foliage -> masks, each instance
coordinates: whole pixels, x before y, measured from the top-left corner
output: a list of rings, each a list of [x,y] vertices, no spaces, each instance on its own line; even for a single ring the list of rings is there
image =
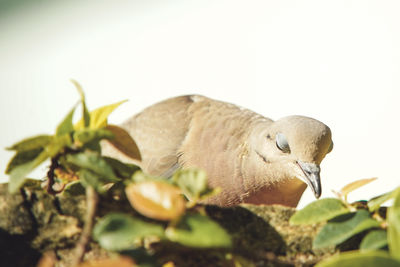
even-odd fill
[[[45,187],[48,193],[55,194],[61,193],[74,196],[86,193],[88,200],[94,207],[87,206],[87,214],[95,214],[96,194],[113,193],[110,189],[116,186],[122,187],[126,197],[134,209],[141,214],[135,216],[119,213],[108,214],[98,220],[93,230],[93,237],[106,250],[121,252],[128,250],[133,251],[141,247],[143,239],[154,239],[158,242],[177,243],[190,248],[230,248],[232,241],[226,230],[207,216],[199,214],[195,206],[201,200],[219,191],[209,189],[205,172],[200,170],[179,170],[169,179],[152,177],[141,171],[138,166],[121,162],[119,160],[102,155],[100,142],[105,140],[125,155],[137,162],[141,160],[140,152],[134,140],[124,129],[107,123],[108,115],[124,101],[98,108],[91,112],[88,110],[82,88],[77,82],[73,81],[81,97],[80,102],[73,107],[57,127],[54,135],[41,135],[25,139],[7,148],[16,152],[8,164],[6,172],[9,176],[9,191],[13,193],[23,186],[30,172],[49,159],[50,164]],[[72,118],[79,103],[82,108],[82,117],[75,125]],[[89,236],[94,217],[85,222],[85,228],[89,227]],[[85,247],[89,238],[82,238],[83,233],[81,237],[82,242],[81,247]],[[82,255],[79,255],[77,263],[81,261]],[[57,185],[61,190],[54,190]]]
[[[123,129],[117,126],[108,124],[107,118],[123,101],[98,108],[90,112],[87,107],[83,90],[77,82],[73,81],[80,95],[79,103],[74,105],[57,127],[53,135],[39,135],[25,139],[6,149],[16,151],[5,170],[9,177],[9,192],[15,192],[27,182],[27,177],[33,170],[46,161],[51,160],[44,186],[49,194],[61,193],[72,197],[86,193],[87,200],[87,219],[81,237],[82,243],[78,242],[77,247],[85,248],[89,239],[85,234],[91,235],[104,249],[126,255],[127,250],[134,260],[124,257],[98,262],[96,266],[108,266],[124,264],[128,266],[140,266],[140,260],[132,255],[139,255],[147,242],[163,244],[178,244],[186,249],[220,248],[221,253],[232,247],[232,238],[219,224],[203,214],[202,209],[195,205],[200,201],[219,193],[219,189],[212,189],[207,186],[207,174],[201,170],[178,170],[167,179],[148,175],[137,166],[102,155],[101,142],[105,141],[136,162],[140,162],[141,156],[137,145],[130,135]],[[313,242],[313,248],[317,250],[341,245],[353,237],[361,238],[360,250],[341,253],[321,262],[316,266],[400,266],[400,187],[392,191],[364,202],[349,203],[347,196],[354,190],[375,180],[375,178],[356,181],[347,185],[336,193],[337,197],[318,200],[298,211],[290,218],[290,223],[295,225],[310,224],[324,224]],[[99,218],[92,230],[98,194],[115,194],[113,188],[119,188],[131,205],[137,214],[111,213]],[[73,118],[79,104],[82,109],[82,117],[75,125]],[[392,199],[394,204],[387,209],[381,205]],[[82,260],[79,255],[77,265]],[[171,262],[164,266],[174,266]],[[84,263],[78,266],[89,266]]]
[[[378,267],[382,266],[387,267],[399,267],[400,262],[389,256],[389,254],[385,252],[381,251],[377,251],[361,252],[356,251],[354,252],[346,252],[332,257],[324,261],[317,264],[317,267],[339,267],[337,266],[344,267]]]
[[[126,214],[112,213],[102,218],[96,225],[93,232],[94,237],[100,244],[105,249],[116,251],[126,250],[134,248],[140,244],[138,241],[145,237],[151,236],[155,236],[160,238],[164,238],[164,231],[161,225],[145,222],[139,219]]]
[[[349,209],[340,200],[332,198],[323,199],[311,203],[307,206],[300,212],[295,213],[291,218],[290,221],[293,224],[309,224],[316,223],[329,220],[335,217],[349,212]]]
[[[366,184],[375,180],[376,178],[358,180],[346,186],[336,193],[338,199],[330,198],[318,200],[311,203],[301,210],[297,211],[290,219],[290,224],[306,224],[325,223],[313,241],[313,249],[319,249],[339,245],[357,235],[361,235],[362,239],[360,246],[360,250],[351,252],[342,253],[319,263],[317,267],[336,266],[400,266],[400,187],[392,191],[372,199],[365,203],[361,202],[349,203],[347,199],[348,194],[354,190]],[[386,201],[393,199],[394,203],[391,207],[387,208],[382,206]]]

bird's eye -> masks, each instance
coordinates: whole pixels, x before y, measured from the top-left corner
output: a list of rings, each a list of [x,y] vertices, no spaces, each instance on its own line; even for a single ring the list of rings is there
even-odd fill
[[[279,149],[283,152],[286,153],[290,153],[290,148],[288,142],[286,138],[283,134],[279,133],[276,136],[276,144]]]

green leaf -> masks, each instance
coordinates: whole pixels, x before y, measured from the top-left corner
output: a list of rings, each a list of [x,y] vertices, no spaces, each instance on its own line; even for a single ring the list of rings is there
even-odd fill
[[[98,108],[90,112],[90,117],[91,119],[89,128],[93,129],[97,129],[105,127],[107,124],[107,119],[108,117],[118,106],[127,101],[128,100],[124,100],[116,103]]]
[[[163,227],[157,224],[145,222],[125,214],[117,213],[113,213],[107,215],[98,221],[94,228],[93,233],[94,238],[97,240],[102,247],[108,250],[116,251],[127,250],[135,248],[138,240],[145,237],[154,236],[164,239],[164,231]]]
[[[75,181],[67,184],[62,192],[63,195],[71,197],[75,196],[84,195],[86,191],[81,182],[82,181]]]
[[[171,180],[170,179],[160,178],[162,177],[151,176],[147,174],[140,170],[135,172],[134,172],[131,178],[131,180],[135,183],[148,182],[153,181],[157,181],[172,184]]]
[[[167,228],[166,233],[167,238],[173,241],[189,247],[204,248],[212,248],[217,247],[224,248],[228,248],[232,246],[232,243],[230,235],[219,224],[207,217],[199,214],[195,214],[191,215],[187,215],[183,217],[177,226]]]
[[[377,250],[384,247],[388,245],[387,234],[385,230],[376,230],[369,232],[363,239],[360,245],[360,250],[364,251],[369,250]]]
[[[119,181],[111,167],[98,153],[89,151],[79,153],[75,154],[68,154],[66,157],[67,162],[84,169],[87,169],[98,175],[98,176],[103,178],[104,181],[115,182]]]
[[[120,177],[125,178],[129,178],[137,171],[141,169],[138,166],[131,164],[124,163],[116,159],[109,157],[103,157],[103,158],[112,168],[119,178]]]
[[[339,244],[343,242],[353,236],[361,232],[371,228],[379,227],[380,223],[375,220],[371,218],[369,212],[365,210],[358,210],[357,212],[349,214],[345,214],[335,218],[327,223],[320,231],[316,237],[313,243],[313,248],[322,248]]]
[[[376,211],[377,210],[387,201],[393,198],[394,196],[395,191],[391,191],[374,198],[373,198],[367,202],[369,203],[367,204],[370,212]]]
[[[46,152],[50,158],[51,157],[52,157],[63,151],[65,147],[71,146],[72,142],[71,138],[69,134],[66,134],[62,136],[55,136],[52,140],[45,148],[44,152]]]
[[[77,81],[73,80],[70,81],[75,85],[79,93],[81,98],[82,110],[83,114],[82,115],[83,121],[83,125],[85,128],[89,126],[90,124],[90,115],[86,105],[84,92],[81,86]]]
[[[94,188],[95,190],[96,191],[100,193],[104,193],[107,189],[103,186],[108,183],[109,183],[109,181],[105,181],[103,177],[87,169],[82,169],[78,172],[79,180],[81,183],[85,188],[89,187],[89,186]]]
[[[60,136],[71,133],[74,129],[72,121],[73,119],[73,115],[76,108],[76,104],[72,109],[67,115],[64,119],[58,126],[56,130],[56,136]]]
[[[390,254],[395,258],[399,260],[400,260],[400,188],[396,188],[394,195],[395,197],[394,201],[393,206],[388,209],[388,220],[387,218],[388,226],[388,241]]]
[[[338,199],[334,198],[324,198],[326,199],[317,200],[311,203],[305,207],[301,210],[297,211],[290,219],[290,223],[295,225],[302,224],[311,224],[326,221],[340,215],[350,212],[348,208]]]
[[[38,135],[40,136],[35,136],[21,141],[8,148],[5,149],[10,150],[15,150],[18,152],[23,152],[32,150],[36,150],[44,147],[50,143],[52,139],[52,136],[48,135]]]
[[[17,166],[15,165],[8,165],[11,169],[9,173],[10,176],[9,181],[9,191],[12,193],[16,192],[23,183],[27,175],[42,163],[49,158],[53,157],[59,153],[67,146],[71,144],[71,137],[67,134],[62,136],[56,136],[52,138],[50,143],[35,157],[33,157],[34,153],[31,155],[23,155],[28,157],[28,158],[18,159],[19,160],[26,162]],[[31,162],[27,160],[31,157]],[[22,157],[22,155],[19,156]]]
[[[5,173],[8,174],[15,168],[19,166],[29,162],[35,159],[43,150],[43,148],[39,148],[41,147],[34,149],[26,151],[17,152],[14,156],[10,161],[7,166]]]
[[[49,154],[45,151],[43,151],[33,160],[21,165],[19,165],[11,169],[9,180],[8,189],[10,193],[14,193],[21,187],[25,180],[27,175],[47,159],[49,158]]]
[[[356,251],[352,252],[347,252],[335,255],[317,264],[316,267],[377,267],[400,267],[400,261],[395,260],[395,259],[390,257],[388,253],[381,251],[375,251],[361,252]]]
[[[173,174],[172,179],[181,189],[187,198],[191,200],[195,199],[199,199],[201,195],[209,191],[207,184],[207,175],[205,171],[197,169],[185,169],[183,170],[179,170]]]
[[[400,187],[399,187],[395,189],[393,195],[395,199],[394,200],[393,207],[400,207]]]
[[[136,143],[132,138],[127,131],[120,127],[113,125],[107,125],[104,129],[108,130],[113,133],[115,138],[108,140],[113,146],[125,155],[133,159],[137,160],[141,160],[141,157],[139,149]]]
[[[74,133],[73,138],[76,144],[80,146],[94,141],[98,142],[103,139],[112,139],[114,138],[114,134],[112,132],[105,129],[91,129],[85,128],[81,130],[76,130]]]

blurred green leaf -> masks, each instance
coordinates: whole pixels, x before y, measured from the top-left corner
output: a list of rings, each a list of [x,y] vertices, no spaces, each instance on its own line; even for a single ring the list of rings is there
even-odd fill
[[[133,159],[137,160],[141,160],[141,157],[139,149],[136,143],[132,138],[127,131],[122,128],[118,126],[112,125],[106,125],[105,129],[113,133],[113,134],[115,138],[108,140],[113,146],[125,155]]]
[[[172,182],[170,179],[160,178],[162,177],[151,176],[147,174],[140,170],[135,172],[134,172],[131,178],[131,180],[135,183],[145,182],[152,181],[157,181],[172,184]]]
[[[185,215],[176,226],[167,228],[166,232],[166,236],[172,241],[176,242],[189,247],[204,248],[212,248],[217,247],[224,248],[228,248],[232,246],[232,243],[230,235],[219,224],[207,217],[199,214]]]
[[[207,175],[205,171],[198,169],[182,169],[175,172],[172,179],[181,189],[187,198],[191,200],[195,200],[199,199],[201,195],[206,193],[210,191],[207,185]]]
[[[16,166],[12,167],[12,169],[9,174],[10,175],[9,182],[9,191],[12,193],[16,192],[23,183],[27,175],[42,163],[49,158],[53,157],[59,153],[63,150],[65,146],[71,145],[71,139],[68,134],[66,134],[62,136],[57,136],[51,139],[51,142],[45,147],[43,151],[38,154],[35,158],[21,165]]]
[[[384,247],[388,245],[387,234],[385,230],[376,230],[369,232],[363,239],[360,245],[360,250],[364,251],[369,250],[377,250]]]
[[[395,189],[393,194],[394,198],[393,208],[394,207],[400,207],[400,187],[399,187]]]
[[[381,267],[379,266],[386,267],[396,267],[400,266],[400,261],[395,260],[395,259],[390,257],[388,253],[381,251],[375,251],[361,252],[356,251],[352,252],[347,252],[335,255],[317,264],[316,267]]]
[[[394,192],[396,191],[391,191],[374,198],[370,199],[367,204],[370,212],[372,212],[378,210],[382,205],[382,204],[391,199],[394,197]]]
[[[99,220],[97,224],[95,225],[93,233],[94,237],[102,247],[108,250],[116,251],[127,250],[135,248],[135,243],[140,239],[144,237],[153,236],[159,237],[160,239],[164,239],[164,231],[163,227],[157,224],[145,222],[125,214],[117,213],[109,214]]]
[[[85,195],[85,189],[82,184],[81,181],[74,181],[67,184],[61,194],[72,197],[74,196]]]
[[[120,177],[125,178],[129,178],[137,171],[141,169],[138,166],[131,164],[124,163],[116,159],[109,157],[103,157],[103,158],[112,168],[119,178]]]
[[[388,220],[387,218],[388,226],[388,241],[390,254],[395,258],[399,260],[400,260],[400,188],[397,188],[394,192],[394,202],[392,207],[389,207],[388,212]]]
[[[73,138],[76,143],[81,146],[81,145],[89,143],[93,141],[98,142],[103,139],[112,139],[114,138],[114,134],[112,132],[105,129],[93,129],[85,128],[81,130],[76,130],[74,133]]]
[[[67,115],[64,119],[58,126],[56,130],[56,136],[60,136],[71,133],[74,129],[72,121],[73,119],[73,115],[76,108],[76,104],[72,109]]]
[[[339,244],[353,236],[361,232],[371,228],[379,227],[380,223],[375,220],[371,218],[369,212],[365,210],[358,210],[357,212],[350,214],[345,214],[335,218],[327,223],[320,231],[314,240],[313,244],[313,248],[322,248]]]
[[[52,140],[45,148],[44,152],[45,152],[50,156],[48,157],[52,157],[63,151],[65,147],[71,146],[72,142],[71,138],[69,134],[66,134],[62,136],[55,136]]]
[[[96,109],[91,112],[90,113],[90,117],[91,119],[89,128],[93,129],[97,129],[105,127],[107,124],[107,119],[108,117],[118,106],[127,101],[128,100],[124,100],[113,104],[104,106]]]
[[[81,86],[77,81],[73,80],[70,81],[75,85],[79,93],[81,98],[82,110],[83,125],[85,128],[89,126],[90,124],[90,115],[86,105],[84,92]]]
[[[45,151],[43,151],[33,160],[21,165],[19,165],[13,168],[10,173],[8,188],[10,193],[15,193],[25,181],[27,175],[47,159],[49,158],[49,154]]]
[[[71,164],[75,165],[81,168],[86,169],[91,171],[97,175],[102,178],[103,181],[116,182],[120,180],[116,176],[113,170],[106,160],[105,160],[96,152],[86,151],[81,153],[73,154],[68,154],[66,157],[67,162]]]
[[[29,162],[35,159],[43,150],[43,148],[39,148],[41,147],[34,149],[26,151],[17,152],[14,156],[10,161],[7,166],[5,173],[8,174],[15,168],[19,166]]]
[[[38,135],[40,136],[36,136],[29,138],[23,140],[6,149],[9,150],[15,150],[18,152],[24,152],[32,150],[36,150],[42,148],[42,149],[51,142],[52,138],[52,136],[48,135]]]
[[[326,221],[340,215],[350,212],[348,208],[343,204],[341,200],[334,198],[324,198],[326,199],[317,200],[311,203],[302,209],[297,211],[290,219],[290,223],[295,225],[302,224],[311,224]]]
[[[107,190],[104,188],[105,183],[106,184],[111,182],[106,180],[103,177],[96,173],[88,169],[82,169],[78,171],[79,180],[84,187],[93,187],[96,191],[100,193],[103,193]]]

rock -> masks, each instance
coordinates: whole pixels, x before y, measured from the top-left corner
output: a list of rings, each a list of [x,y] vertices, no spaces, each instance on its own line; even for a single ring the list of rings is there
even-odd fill
[[[263,206],[244,204],[236,207],[224,208],[213,206],[198,207],[205,211],[209,216],[221,224],[233,237],[233,249],[229,251],[225,250],[211,249],[202,250],[192,249],[169,243],[151,243],[146,246],[146,250],[141,250],[142,254],[149,259],[154,259],[153,254],[162,263],[172,260],[176,266],[234,266],[234,261],[240,262],[244,266],[311,266],[323,258],[331,255],[336,252],[335,247],[324,250],[312,250],[312,240],[322,225],[292,226],[287,222],[296,209],[277,205]],[[20,192],[12,195],[7,192],[7,184],[0,184],[0,250],[1,266],[35,266],[43,253],[53,251],[58,259],[56,266],[68,266],[73,256],[74,248],[82,230],[83,220],[86,208],[86,200],[84,195],[69,196],[61,194],[57,196],[48,195],[38,184],[31,184],[22,188]],[[109,212],[126,212],[137,215],[124,197],[116,200],[106,195],[101,197],[97,214],[101,217]],[[97,259],[107,257],[110,253],[100,248],[97,243],[91,242],[84,259]],[[348,249],[356,247],[349,245]],[[138,253],[137,251],[124,253]]]

